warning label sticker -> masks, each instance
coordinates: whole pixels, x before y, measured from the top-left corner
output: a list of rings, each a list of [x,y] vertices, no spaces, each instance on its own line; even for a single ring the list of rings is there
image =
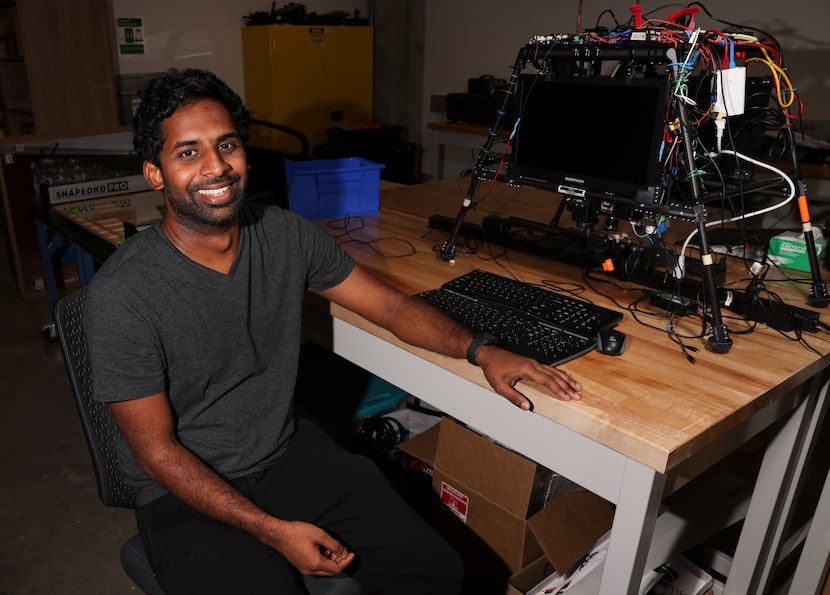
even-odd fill
[[[442,481],[440,497],[441,502],[451,510],[460,520],[466,524],[467,520],[469,503],[469,497],[459,491],[446,483]]]

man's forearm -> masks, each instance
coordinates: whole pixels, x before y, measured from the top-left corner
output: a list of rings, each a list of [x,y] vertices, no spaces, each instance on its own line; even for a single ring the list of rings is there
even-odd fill
[[[234,487],[207,467],[182,446],[158,450],[162,455],[144,461],[144,467],[150,477],[196,510],[219,521],[243,530],[280,553],[301,573],[331,576],[340,572],[351,563],[355,555],[346,546],[317,526],[299,521],[285,521],[263,511]]]
[[[163,487],[190,507],[205,515],[238,528],[249,533],[262,541],[269,542],[273,537],[274,530],[279,526],[280,521],[262,510],[232,485],[217,474],[180,444],[176,443],[159,449],[154,455],[139,457],[139,462],[151,479]]]
[[[389,322],[388,329],[400,339],[410,344],[452,357],[461,358],[466,357],[466,353],[472,339],[471,331],[448,317],[444,313],[419,299],[404,295]]]

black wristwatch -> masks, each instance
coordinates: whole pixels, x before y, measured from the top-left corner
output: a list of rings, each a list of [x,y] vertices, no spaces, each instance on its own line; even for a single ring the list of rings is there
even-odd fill
[[[494,345],[498,343],[498,339],[492,334],[485,332],[480,332],[475,335],[467,350],[466,358],[469,363],[477,366],[478,364],[476,360],[479,350],[486,345]]]

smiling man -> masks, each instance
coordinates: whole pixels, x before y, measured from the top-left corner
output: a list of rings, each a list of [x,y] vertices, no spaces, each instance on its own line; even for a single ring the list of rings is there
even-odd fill
[[[305,289],[311,289],[390,330],[404,341],[479,365],[495,390],[525,410],[531,405],[513,386],[521,379],[535,381],[563,400],[578,398],[579,385],[565,373],[484,343],[431,307],[384,284],[363,270],[318,226],[284,209],[246,203],[247,164],[245,154],[248,118],[240,98],[211,72],[173,69],[149,84],[133,121],[134,143],[150,186],[164,193],[167,209],[163,222],[128,239],[103,266],[89,287],[85,319],[96,399],[107,402],[121,430],[119,461],[138,498],[137,522],[153,567],[166,594],[303,594],[302,575],[330,576],[346,571],[373,593],[411,595],[458,593],[463,575],[458,555],[395,492],[372,462],[340,449],[313,425],[293,417],[293,396],[299,356],[301,308]]]

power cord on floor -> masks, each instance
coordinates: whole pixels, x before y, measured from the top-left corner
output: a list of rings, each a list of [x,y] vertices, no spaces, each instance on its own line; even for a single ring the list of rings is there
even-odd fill
[[[399,451],[395,448],[398,444],[411,437],[410,432],[394,417],[375,415],[364,420],[357,432],[357,439],[360,449],[368,455],[373,456],[379,456],[394,461],[399,455]]]

